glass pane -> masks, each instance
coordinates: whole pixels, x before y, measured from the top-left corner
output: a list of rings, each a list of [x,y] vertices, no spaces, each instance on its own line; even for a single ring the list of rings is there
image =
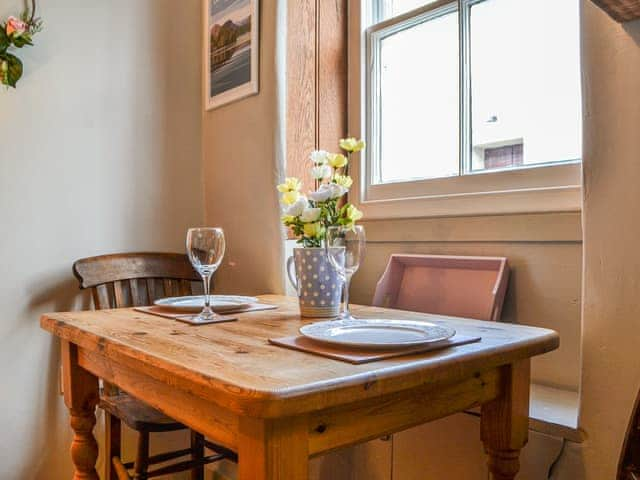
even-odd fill
[[[381,7],[382,18],[379,19],[380,21],[397,16],[417,8],[434,3],[438,0],[379,0]]]
[[[475,171],[523,166],[580,159],[582,154],[581,121],[581,99],[578,0],[487,0],[471,7],[471,22],[472,144],[471,169]]]
[[[387,37],[381,41],[379,82],[381,95],[378,116],[380,128],[380,161],[377,181],[382,183],[405,180],[443,177],[459,174],[459,107],[458,23],[457,12],[441,16]]]

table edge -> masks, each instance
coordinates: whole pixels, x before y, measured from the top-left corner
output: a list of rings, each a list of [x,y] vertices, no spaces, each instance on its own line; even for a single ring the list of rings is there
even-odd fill
[[[216,402],[222,393],[226,398],[224,407],[228,407],[236,412],[259,416],[267,416],[285,410],[289,412],[299,413],[306,410],[303,401],[325,396],[330,393],[334,398],[359,392],[356,401],[429,383],[436,383],[440,380],[453,380],[474,374],[477,370],[487,370],[546,353],[559,347],[559,334],[553,330],[537,329],[545,334],[528,344],[526,356],[516,353],[523,348],[517,344],[486,356],[487,350],[482,353],[482,359],[470,357],[465,366],[457,368],[457,375],[443,374],[445,368],[431,362],[430,368],[419,374],[424,366],[417,362],[408,370],[406,365],[396,365],[380,372],[364,372],[332,381],[315,382],[299,386],[276,389],[250,388],[244,385],[229,384],[218,378],[207,376],[183,378],[198,387],[199,395]],[[172,375],[187,369],[179,365],[154,356],[155,361],[146,363],[140,357],[140,352],[126,345],[111,340],[107,341],[92,333],[79,330],[85,338],[70,334],[69,327],[65,322],[50,317],[55,314],[43,314],[39,324],[45,330],[88,351],[104,355],[116,362],[134,369],[143,365],[161,374]],[[327,408],[340,402],[330,402],[327,397],[321,408]],[[408,383],[399,381],[412,374],[416,379]],[[87,341],[88,336],[92,338],[93,342]],[[138,352],[137,356],[131,353]]]

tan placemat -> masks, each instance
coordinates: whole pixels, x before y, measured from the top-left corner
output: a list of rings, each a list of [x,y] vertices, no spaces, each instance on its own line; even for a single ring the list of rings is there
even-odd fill
[[[225,312],[225,314],[220,314],[210,321],[206,322],[195,322],[194,319],[199,315],[196,313],[180,313],[161,307],[156,306],[138,307],[134,308],[136,311],[183,322],[193,325],[202,325],[235,321],[237,320],[237,314],[276,309],[278,307],[274,305],[262,304],[257,303],[251,305],[248,307],[241,310],[229,312]]]
[[[436,342],[400,350],[390,350],[376,351],[351,348],[347,348],[343,346],[336,346],[315,341],[303,336],[295,336],[273,339],[269,339],[269,343],[279,346],[305,352],[355,364],[361,364],[418,353],[423,353],[455,346],[478,342],[482,338],[456,334],[452,338],[440,342]]]

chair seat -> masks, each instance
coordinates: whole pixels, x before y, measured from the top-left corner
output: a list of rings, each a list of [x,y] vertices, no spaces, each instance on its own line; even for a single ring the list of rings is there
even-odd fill
[[[100,401],[100,407],[112,415],[118,418],[131,428],[139,432],[162,432],[186,429],[187,427],[132,396],[126,393],[122,392],[115,395],[102,395]]]

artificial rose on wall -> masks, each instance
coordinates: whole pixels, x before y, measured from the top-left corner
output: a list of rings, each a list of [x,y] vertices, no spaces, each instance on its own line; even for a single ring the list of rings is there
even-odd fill
[[[33,46],[32,39],[34,35],[42,30],[42,23],[41,19],[35,17],[36,7],[36,1],[32,0],[32,9],[27,8],[20,18],[10,16],[4,23],[0,24],[0,84],[15,88],[23,73],[23,62],[10,50],[20,49],[26,46]]]

